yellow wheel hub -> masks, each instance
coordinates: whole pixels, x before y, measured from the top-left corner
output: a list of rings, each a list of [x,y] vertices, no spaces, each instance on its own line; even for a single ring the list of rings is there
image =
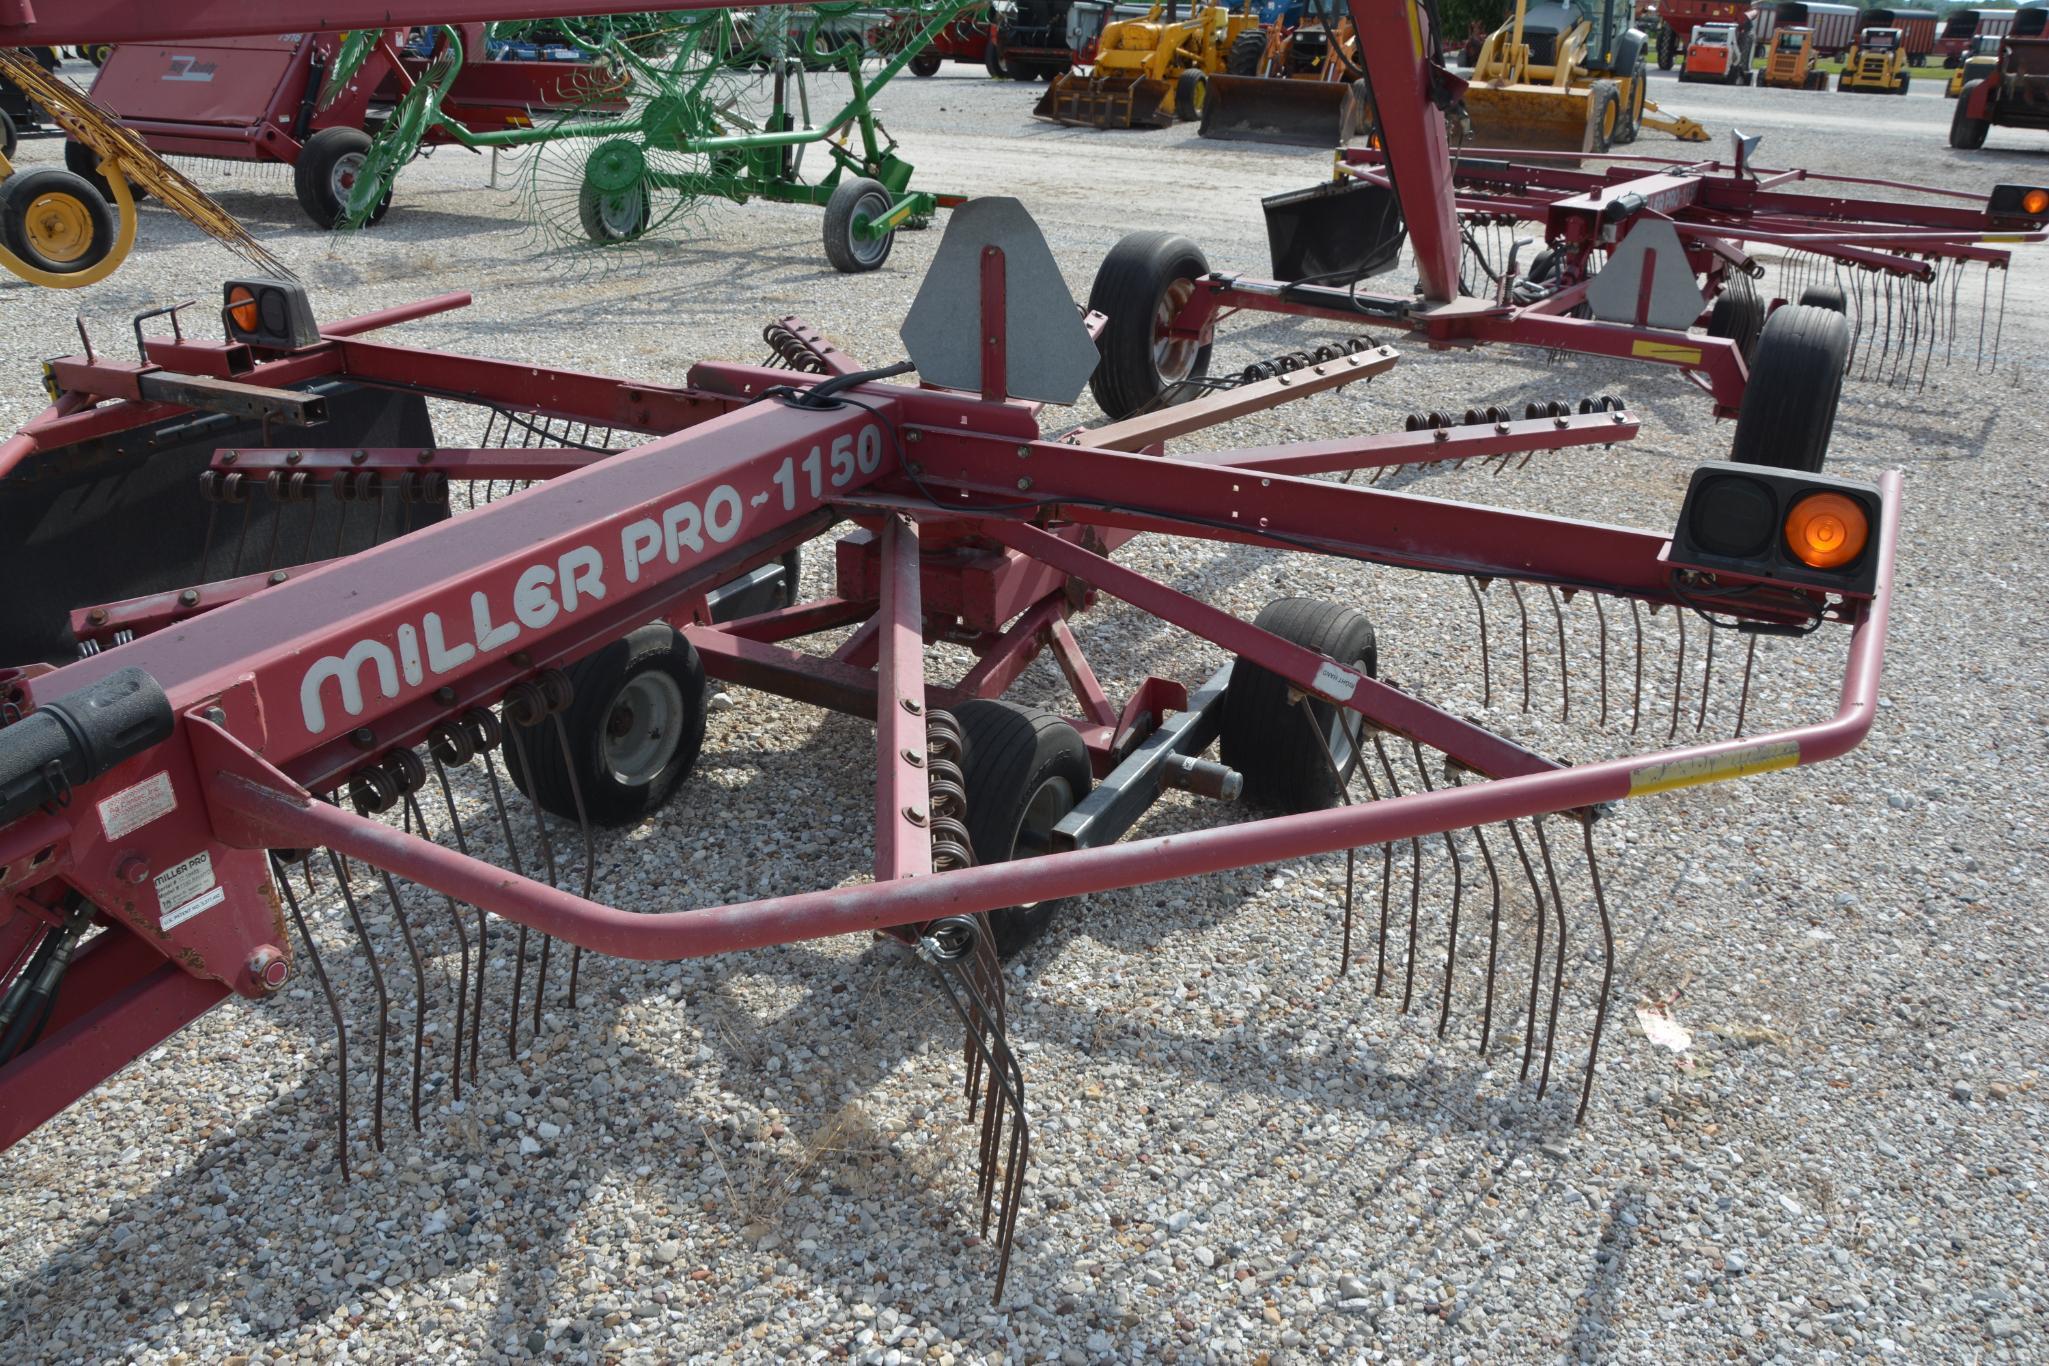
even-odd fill
[[[93,245],[94,224],[87,207],[74,196],[63,192],[50,192],[38,196],[28,204],[23,220],[27,241],[39,255],[50,261],[66,264],[79,260],[87,254]]]

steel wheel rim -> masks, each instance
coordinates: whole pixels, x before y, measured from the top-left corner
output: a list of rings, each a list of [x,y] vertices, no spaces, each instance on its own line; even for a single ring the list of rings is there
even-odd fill
[[[1053,829],[1076,805],[1075,793],[1065,778],[1054,776],[1046,779],[1034,790],[1027,801],[1011,843],[1010,858],[1030,857],[1050,852]],[[1041,904],[1037,902],[1021,902],[1016,909],[1029,910]]]
[[[1170,329],[1173,321],[1192,296],[1195,287],[1193,279],[1183,277],[1173,280],[1164,292],[1155,313],[1153,354],[1156,371],[1162,381],[1170,383],[1186,379],[1192,372],[1200,344],[1196,340],[1171,336]]]
[[[625,683],[608,710],[603,730],[602,753],[606,770],[616,783],[629,787],[647,786],[668,767],[676,752],[682,735],[685,706],[681,687],[664,672],[653,670],[636,675]]]
[[[643,209],[643,191],[637,186],[613,195],[599,194],[596,203],[598,219],[607,235],[614,239],[630,238],[640,232]]]
[[[856,230],[850,234],[850,244],[854,255],[862,264],[878,264],[884,259],[890,244],[890,238],[887,234],[864,238],[857,231],[865,223],[871,223],[887,214],[891,205],[888,195],[870,191],[857,200],[852,216],[852,227]]]
[[[75,196],[57,190],[37,196],[29,205],[23,220],[27,241],[34,251],[46,260],[62,264],[70,264],[82,258],[91,248],[94,237],[92,218],[86,206]]]
[[[344,209],[348,207],[365,158],[363,153],[350,151],[337,159],[330,171],[330,190],[334,201]]]

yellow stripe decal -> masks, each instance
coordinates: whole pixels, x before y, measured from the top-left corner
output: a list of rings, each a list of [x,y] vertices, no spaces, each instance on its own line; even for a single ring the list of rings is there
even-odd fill
[[[1631,772],[1629,796],[1633,797],[1685,787],[1722,781],[1796,766],[1799,761],[1798,741],[1780,740],[1704,757],[1645,765]]]
[[[1641,340],[1632,343],[1631,354],[1637,358],[1688,365],[1700,364],[1704,354],[1700,348],[1662,342]]]

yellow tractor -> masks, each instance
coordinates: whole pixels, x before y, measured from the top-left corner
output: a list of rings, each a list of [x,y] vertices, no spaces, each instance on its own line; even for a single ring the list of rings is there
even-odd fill
[[[1954,69],[1945,89],[1947,98],[1954,99],[1960,96],[1965,83],[1970,80],[1985,78],[1994,74],[1998,67],[2002,35],[1980,35],[1974,38],[1970,51]]]
[[[1037,116],[1064,124],[1103,128],[1160,127],[1201,117],[1208,75],[1224,70],[1226,55],[1239,35],[1259,28],[1259,20],[1249,12],[1237,13],[1213,3],[1179,18],[1177,0],[1162,0],[1143,17],[1111,23],[1102,31],[1092,72],[1086,76],[1070,72],[1056,77],[1032,112]]]
[[[1688,118],[1666,115],[1647,100],[1646,35],[1628,24],[1627,8],[1618,16],[1616,0],[1604,0],[1597,21],[1576,4],[1518,1],[1510,18],[1483,42],[1463,99],[1475,143],[1484,147],[1596,154],[1633,141],[1643,127],[1659,129],[1682,141],[1707,141],[1707,130]]]
[[[1842,73],[1838,78],[1837,91],[1906,95],[1909,88],[1909,61],[1903,30],[1887,27],[1861,29],[1845,59]]]
[[[1204,138],[1261,141],[1330,148],[1345,142],[1348,110],[1355,118],[1365,84],[1351,20],[1332,0],[1260,0],[1260,27],[1244,30],[1226,51],[1224,71],[1208,76],[1199,132]]]

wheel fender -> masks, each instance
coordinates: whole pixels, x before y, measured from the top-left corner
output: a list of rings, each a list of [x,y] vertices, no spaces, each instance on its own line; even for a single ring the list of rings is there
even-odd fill
[[[1971,118],[1990,121],[1992,110],[1992,98],[1994,82],[1981,79],[1968,83],[1959,97]]]

